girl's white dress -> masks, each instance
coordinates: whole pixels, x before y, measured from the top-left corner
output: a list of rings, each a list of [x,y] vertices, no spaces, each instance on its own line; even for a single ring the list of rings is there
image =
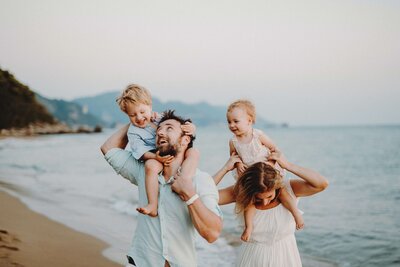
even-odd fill
[[[260,137],[263,133],[262,131],[254,128],[253,131],[253,135],[251,141],[248,143],[242,143],[237,140],[236,136],[231,137],[231,141],[235,149],[242,161],[246,166],[250,166],[257,162],[261,162],[265,161],[267,156],[270,154],[270,150],[260,142]],[[276,163],[274,167],[283,176],[285,175],[285,171]],[[233,171],[233,175],[236,180],[238,179],[238,175],[236,169]]]
[[[253,129],[253,137],[249,143],[242,143],[237,140],[236,136],[234,136],[230,139],[233,145],[242,161],[245,165],[250,166],[257,162],[264,161],[269,154],[269,149],[263,145],[259,139],[262,131],[257,129]]]
[[[294,234],[295,230],[295,222],[291,213],[281,203],[277,207],[266,210],[258,210],[257,208],[253,221],[253,230],[249,242],[243,242],[236,262],[236,266],[245,267],[301,267],[302,265]],[[295,197],[290,184],[289,180],[285,179],[285,185],[288,193]]]

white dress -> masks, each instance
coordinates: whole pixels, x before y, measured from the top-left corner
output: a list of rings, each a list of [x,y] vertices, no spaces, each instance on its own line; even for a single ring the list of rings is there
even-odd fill
[[[235,149],[243,163],[247,166],[250,166],[257,162],[261,162],[265,161],[267,157],[271,153],[269,149],[260,142],[260,137],[263,133],[262,131],[254,128],[253,131],[253,135],[251,141],[248,143],[242,143],[237,140],[236,136],[231,137],[231,141]],[[285,175],[285,171],[276,163],[274,167],[283,176]],[[233,171],[233,175],[236,180],[238,179],[238,175],[236,169]]]
[[[259,139],[262,131],[257,129],[253,129],[253,137],[249,143],[242,143],[237,140],[236,136],[231,137],[231,141],[235,149],[242,161],[245,165],[250,166],[257,162],[264,161],[269,154],[269,149],[263,145]]]
[[[295,230],[295,222],[291,213],[281,203],[277,207],[265,210],[258,210],[257,208],[253,221],[253,230],[249,242],[243,242],[236,262],[236,266],[245,267],[301,267],[302,265],[294,234]],[[285,179],[286,190],[294,197],[295,197],[290,185],[289,180]]]

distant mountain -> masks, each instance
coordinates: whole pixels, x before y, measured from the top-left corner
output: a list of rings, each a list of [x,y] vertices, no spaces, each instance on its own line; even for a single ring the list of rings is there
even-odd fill
[[[34,92],[27,86],[19,82],[12,74],[7,71],[0,69],[0,129],[19,128],[26,127],[31,124],[40,123],[54,124],[57,122],[52,115],[47,111],[45,107],[36,100]]]
[[[18,128],[23,133],[27,128],[27,134],[43,133],[72,132],[90,132],[91,128],[95,128],[98,132],[105,123],[98,118],[87,112],[77,103],[61,100],[48,99],[34,92],[27,86],[19,82],[12,74],[7,71],[0,69],[0,130],[7,129],[13,129],[12,132]]]
[[[72,127],[83,126],[83,125],[91,127],[106,125],[102,120],[88,112],[87,110],[77,103],[63,100],[46,98],[36,93],[36,97],[39,102],[46,107],[49,112],[58,120],[67,124]]]
[[[90,97],[86,97],[74,99],[73,102],[77,103],[89,112],[97,117],[101,120],[108,126],[113,126],[117,123],[126,123],[127,119],[126,115],[121,112],[115,100],[119,92],[108,92],[110,93],[105,93],[98,95]]]
[[[206,126],[216,124],[226,124],[226,107],[211,105],[205,102],[202,102],[194,104],[188,104],[177,101],[162,102],[157,98],[153,97],[153,110],[159,112],[169,109],[173,109],[177,111],[177,114],[181,114],[188,118],[191,118],[194,123],[198,126]],[[90,97],[86,97],[74,99],[73,101],[79,104],[90,113],[94,114],[107,124],[109,126],[113,126],[117,123],[128,123],[128,118],[119,108],[116,102],[116,99],[121,92],[115,91]],[[275,124],[258,117],[257,122],[257,126],[261,127],[268,126],[275,126]]]

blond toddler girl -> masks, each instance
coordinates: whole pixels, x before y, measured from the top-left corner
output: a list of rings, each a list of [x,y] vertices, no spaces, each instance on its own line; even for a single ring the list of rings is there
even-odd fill
[[[235,135],[229,140],[230,155],[235,154],[239,155],[241,162],[237,162],[235,166],[236,166],[237,175],[239,176],[244,172],[246,168],[257,162],[265,162],[269,154],[277,149],[273,141],[260,130],[253,128],[253,124],[255,123],[256,115],[254,104],[247,100],[237,100],[229,105],[227,112],[227,118],[229,129]],[[295,199],[291,197],[285,189],[282,189],[279,198],[280,202],[292,213],[296,222],[296,229],[302,229],[304,226],[304,222],[301,213],[296,206]],[[244,241],[248,241],[250,237],[253,227],[253,219],[256,209],[253,203],[244,209],[244,214],[245,228],[241,238]],[[274,166],[282,176],[284,175],[283,170],[276,162]]]

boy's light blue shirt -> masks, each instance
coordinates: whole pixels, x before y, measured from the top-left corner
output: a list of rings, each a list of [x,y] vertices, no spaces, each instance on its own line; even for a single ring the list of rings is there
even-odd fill
[[[159,266],[163,266],[166,260],[170,263],[171,267],[184,267],[197,266],[194,241],[195,237],[195,229],[191,220],[187,206],[171,189],[170,183],[166,182],[163,176],[159,174],[159,189],[158,216],[154,217],[138,214],[138,223],[128,255],[132,257],[138,266],[146,266],[150,267]],[[142,206],[148,204],[145,187],[145,175],[143,162],[136,160],[130,151],[114,148],[107,152],[105,158],[109,164],[113,167],[116,172],[133,183],[138,186],[139,194],[139,205]],[[209,174],[197,170],[193,180],[196,191],[204,205],[216,214],[223,217],[218,205],[219,196],[217,189],[213,180]]]
[[[130,124],[127,135],[129,141],[129,145],[132,151],[132,154],[135,159],[140,159],[143,155],[143,154],[156,148],[155,139],[156,134],[156,130],[149,123],[145,128],[141,128]],[[158,122],[153,122],[157,125],[158,125]]]

